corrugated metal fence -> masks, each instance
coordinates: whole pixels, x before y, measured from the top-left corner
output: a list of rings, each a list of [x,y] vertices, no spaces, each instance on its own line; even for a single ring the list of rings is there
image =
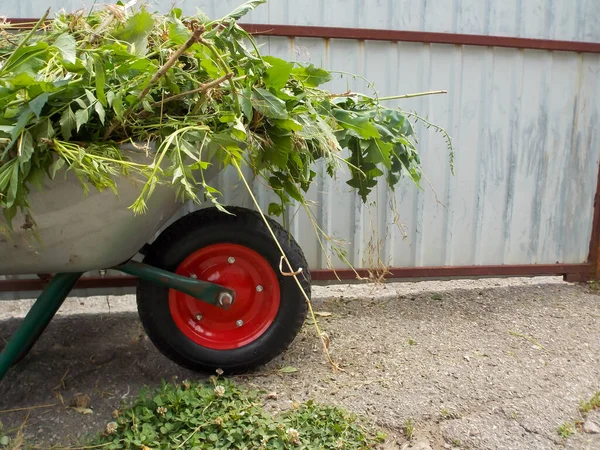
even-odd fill
[[[592,223],[600,147],[598,125],[600,106],[600,54],[459,45],[320,38],[258,37],[265,53],[292,60],[309,61],[329,69],[360,74],[371,80],[380,96],[444,89],[448,94],[395,102],[404,109],[413,110],[446,128],[453,138],[456,152],[455,177],[450,174],[447,149],[441,134],[417,126],[425,174],[430,184],[422,191],[403,181],[393,197],[381,187],[364,207],[342,182],[320,178],[311,190],[315,216],[328,235],[343,241],[350,261],[355,267],[374,267],[380,262],[391,267],[408,267],[579,263],[587,262]],[[251,14],[244,22],[319,26],[362,27],[600,42],[600,3],[594,0],[467,0],[408,1],[404,0],[316,0],[306,1],[272,0]],[[330,249],[321,250],[305,212],[292,210],[291,228],[303,248],[312,268],[326,268]],[[0,14],[12,17],[39,17],[47,7],[75,10],[87,2],[27,0],[0,6]],[[218,182],[227,203],[251,207],[250,200],[233,173],[223,173]],[[193,2],[185,0],[176,4],[190,14],[198,7],[211,16],[221,16],[243,2],[239,0]],[[327,87],[335,91],[370,90],[363,80],[345,78],[332,81]],[[257,183],[253,186],[264,208],[270,203],[264,187]],[[335,268],[346,267],[339,259],[333,258]],[[171,2],[161,1],[156,7],[167,9]],[[396,203],[397,215],[389,205]]]

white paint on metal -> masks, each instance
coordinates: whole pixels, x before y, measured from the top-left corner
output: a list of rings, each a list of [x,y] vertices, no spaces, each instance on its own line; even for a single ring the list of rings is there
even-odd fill
[[[597,0],[305,0],[301,1],[283,0],[270,0],[244,17],[244,22],[319,26],[352,27],[492,35],[594,42],[600,41],[600,5]],[[52,15],[62,9],[69,11],[92,7],[95,0],[22,0],[17,2],[1,2],[0,14],[9,17],[40,17],[49,6]],[[244,0],[180,0],[174,3],[187,14],[195,14],[199,9],[212,17],[218,18],[228,13],[244,2]],[[169,0],[152,0],[147,4],[154,10],[167,11],[173,3]]]
[[[455,143],[455,177],[450,174],[443,135],[417,125],[417,129],[426,178],[420,191],[404,178],[394,193],[388,193],[381,184],[364,207],[345,184],[346,170],[335,181],[319,176],[308,193],[315,219],[329,237],[342,243],[350,262],[357,267],[380,263],[401,267],[488,264],[582,263],[587,257],[600,152],[600,55],[453,45],[259,37],[264,53],[368,76],[380,96],[443,89],[449,94],[390,102],[410,112],[414,110],[447,128]],[[594,0],[354,0],[307,0],[303,1],[271,0],[251,14],[245,22],[434,31],[600,42],[600,3]],[[346,267],[343,259],[333,254],[331,245],[325,242],[323,248],[315,237],[313,225],[305,211],[297,205],[288,208],[285,222],[299,241],[312,268]],[[0,15],[38,18],[48,6],[76,9],[90,2],[42,1],[25,0],[0,6]],[[236,173],[230,170],[216,177],[226,204],[254,207]],[[233,9],[243,1],[184,0],[177,4],[190,14],[198,7],[215,18]],[[349,89],[372,92],[362,79],[336,78],[326,86],[339,93]],[[263,209],[274,199],[256,179],[251,186]],[[162,0],[154,4],[166,9],[170,3]],[[323,174],[323,166],[314,169]]]

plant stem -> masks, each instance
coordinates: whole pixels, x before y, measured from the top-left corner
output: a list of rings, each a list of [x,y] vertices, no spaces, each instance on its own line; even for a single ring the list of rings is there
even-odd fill
[[[185,97],[191,95],[204,92],[221,84],[225,81],[231,79],[234,73],[231,72],[223,76],[210,82],[205,83],[200,85],[200,87],[192,90],[169,97],[161,101],[153,103],[151,106],[154,107]]]
[[[138,96],[135,103],[128,108],[123,115],[124,120],[133,110],[135,106],[143,100],[150,90],[153,84],[166,74],[169,69],[174,65],[181,55],[193,45],[201,40],[201,36],[205,30],[204,26],[195,28],[191,36],[186,43],[183,44],[169,59],[153,76],[145,88]],[[106,140],[112,133],[118,125],[119,121],[116,117],[105,133],[103,140]]]
[[[381,101],[400,99],[411,98],[430,95],[442,94],[446,94],[448,92],[445,90],[439,90],[435,91],[430,91],[417,93],[400,95],[394,96],[383,97],[379,97],[378,100]]]
[[[150,90],[152,85],[159,79],[166,74],[166,73],[177,61],[182,54],[186,51],[195,43],[200,41],[202,33],[205,31],[204,27],[200,27],[195,29],[192,35],[188,41],[174,53],[171,57],[157,72],[152,78],[146,87],[139,95],[136,101],[138,104],[147,95]]]
[[[8,67],[10,67],[10,64],[17,53],[31,38],[40,26],[47,18],[50,12],[50,8],[48,8],[43,16],[34,26],[30,31],[14,50],[13,50],[11,54],[0,69],[0,74]]]
[[[274,233],[249,185],[236,159],[232,158],[232,163],[237,171],[253,201],[254,205],[261,216],[273,239],[282,256],[282,259],[286,262],[290,272],[289,276],[293,277],[304,297],[308,305],[318,335],[323,345],[324,350],[328,360],[334,371],[338,371],[342,370],[333,360],[329,351],[327,343],[321,331],[314,313],[310,299],[307,294],[302,285],[298,279],[297,274],[292,267],[284,251]],[[298,271],[303,268],[299,268]]]
[[[208,48],[215,57],[220,64],[223,69],[228,73],[233,72],[230,66],[225,62],[220,54],[216,50],[212,44],[200,37],[199,42]],[[237,107],[237,113],[240,114],[241,106],[238,99],[237,95],[234,95],[234,100]],[[235,94],[236,92],[235,85],[232,81],[232,86]]]

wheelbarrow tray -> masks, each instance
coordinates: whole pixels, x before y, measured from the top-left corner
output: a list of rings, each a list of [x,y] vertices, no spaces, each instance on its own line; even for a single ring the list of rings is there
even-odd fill
[[[142,192],[145,180],[129,176],[115,177],[118,195],[111,190],[99,192],[91,186],[88,195],[84,195],[80,180],[71,172],[63,170],[52,180],[46,180],[43,191],[33,191],[30,196],[37,238],[30,227],[28,218],[20,215],[13,220],[14,232],[0,240],[0,274],[49,274],[53,275],[17,330],[0,353],[0,379],[28,353],[83,274],[87,271],[110,268],[138,278],[136,296],[140,320],[150,339],[162,353],[180,366],[197,371],[214,372],[217,368],[231,372],[243,372],[268,362],[287,348],[301,328],[307,312],[305,297],[310,295],[310,274],[306,260],[298,244],[280,224],[249,209],[231,208],[232,214],[224,214],[213,207],[193,212],[162,229],[180,206],[174,188],[168,183],[157,186],[148,202],[146,214],[135,215],[129,208]],[[303,269],[301,279],[294,279],[281,271],[281,247],[290,267]],[[132,161],[151,163],[154,158],[142,151],[130,149],[124,152]],[[203,175],[204,181],[211,181],[221,168],[213,164]],[[131,260],[138,252],[145,254],[142,262]],[[279,246],[273,245],[273,237],[279,241]]]
[[[8,236],[0,235],[0,275],[84,272],[113,267],[131,258],[157,233],[182,205],[176,198],[175,189],[168,183],[157,186],[147,203],[148,208],[145,213],[136,215],[129,208],[140,194],[145,182],[139,175],[115,176],[117,195],[110,188],[100,192],[92,186],[86,195],[80,181],[72,171],[61,169],[52,180],[46,179],[43,191],[32,188],[29,198],[34,216],[36,235],[30,227],[30,219],[19,213],[13,220],[13,231]],[[154,155],[129,146],[123,148],[124,153],[131,161],[150,164]],[[205,172],[205,179],[211,180],[215,169]]]

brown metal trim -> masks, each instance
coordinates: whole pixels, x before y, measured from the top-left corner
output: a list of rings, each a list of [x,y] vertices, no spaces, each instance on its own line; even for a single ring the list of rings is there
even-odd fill
[[[393,268],[388,269],[385,278],[390,279],[433,278],[444,278],[514,276],[529,276],[552,275],[562,276],[588,273],[592,268],[591,264],[560,264],[534,265],[498,265],[464,266],[421,267]],[[356,273],[362,277],[369,277],[369,269],[359,269],[355,271],[351,269],[341,269],[334,272],[330,270],[311,270],[311,276],[314,281],[343,280],[349,280],[356,279]]]
[[[587,276],[593,269],[593,264],[550,264],[546,265],[498,265],[476,266],[460,266],[389,268],[385,279],[439,278],[499,277],[508,276],[529,276],[552,275],[578,278]],[[137,278],[128,276],[113,276],[111,277],[84,277],[76,284],[75,289],[113,288],[135,287]],[[350,269],[328,270],[311,270],[311,276],[314,281],[356,280],[356,273],[363,278],[369,277],[369,269],[360,269],[356,271]],[[41,291],[48,282],[38,279],[13,279],[0,281],[0,292],[21,291]]]
[[[254,35],[335,39],[349,39],[402,42],[432,43],[456,45],[464,45],[543,50],[594,53],[600,53],[600,43],[588,42],[554,40],[482,35],[427,32],[362,28],[326,27],[268,24],[240,24],[245,30]],[[18,26],[35,23],[40,19],[28,18],[8,18],[7,21]]]
[[[600,53],[600,43],[538,39],[498,36],[411,31],[357,28],[325,27],[285,25],[251,24],[241,24],[248,32],[257,35],[318,38],[333,39],[348,39],[409,42],[500,47],[561,51]]]

